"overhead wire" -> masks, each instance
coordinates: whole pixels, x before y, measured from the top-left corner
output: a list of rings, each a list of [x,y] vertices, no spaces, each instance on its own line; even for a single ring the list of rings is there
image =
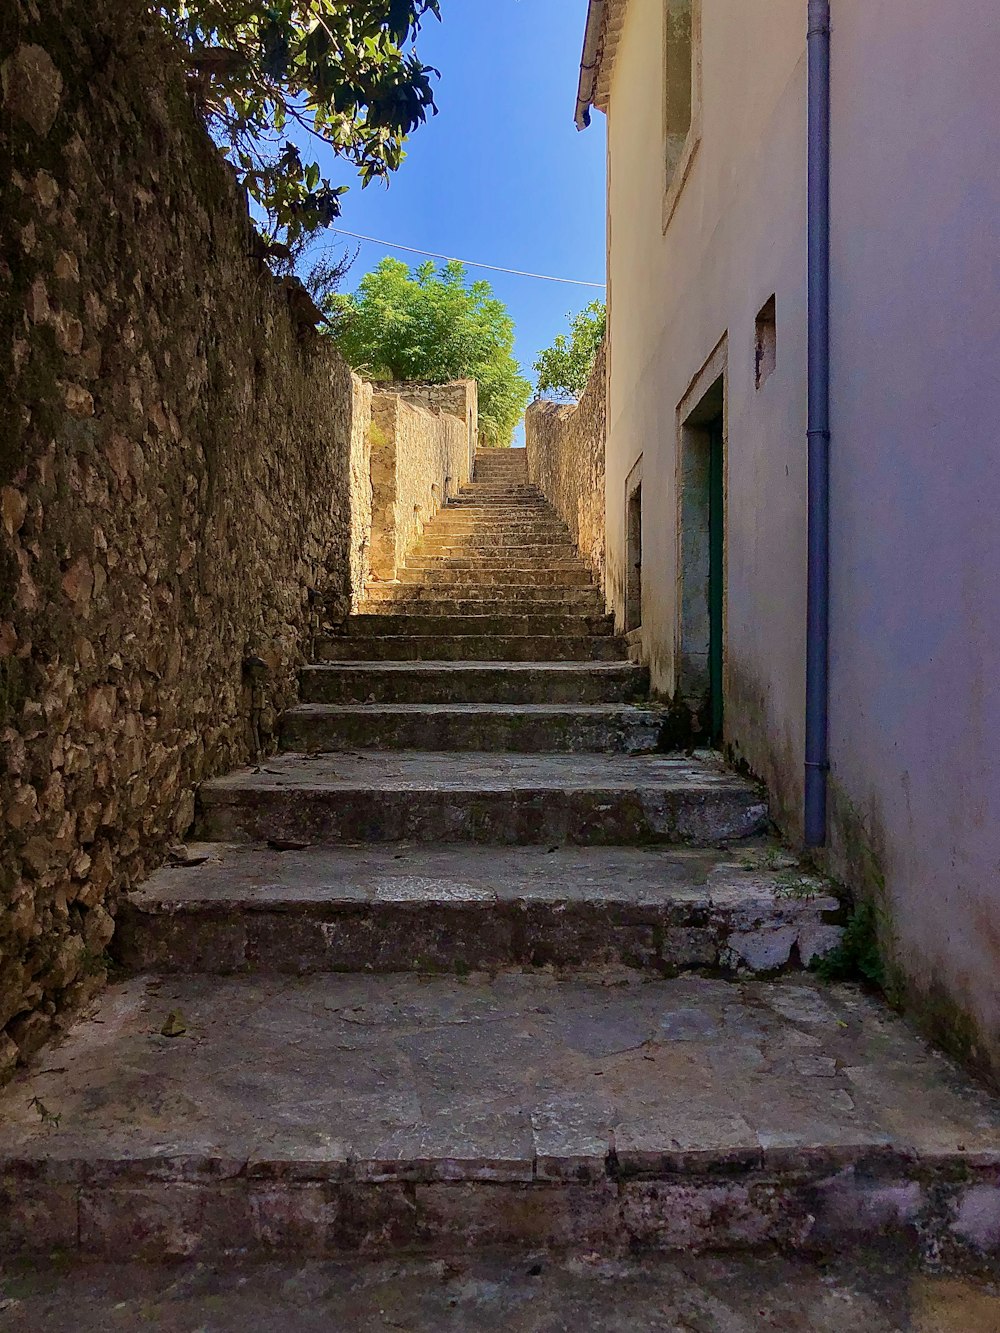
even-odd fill
[[[479,262],[462,259],[444,254],[423,249],[382,240],[341,228],[332,227],[328,230],[338,235],[392,249],[425,256],[450,262],[457,262],[471,268],[479,268],[515,276],[605,290],[606,284],[530,272]]]

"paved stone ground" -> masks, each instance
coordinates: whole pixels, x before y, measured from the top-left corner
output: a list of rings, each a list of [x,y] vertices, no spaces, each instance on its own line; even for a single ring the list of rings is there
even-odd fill
[[[874,1254],[831,1266],[803,1265],[773,1255],[606,1263],[592,1259],[554,1260],[546,1255],[487,1259],[473,1263],[404,1261],[391,1263],[234,1266],[183,1265],[163,1267],[124,1265],[9,1267],[0,1273],[0,1328],[7,1333],[135,1333],[345,1333],[349,1331],[406,1330],[410,1333],[718,1333],[1000,1333],[1000,1284],[964,1276],[920,1275]]]

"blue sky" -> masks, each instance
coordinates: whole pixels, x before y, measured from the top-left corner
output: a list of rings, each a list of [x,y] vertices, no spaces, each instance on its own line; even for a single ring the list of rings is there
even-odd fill
[[[338,164],[331,172],[331,181],[353,185],[343,202],[343,227],[382,239],[511,268],[602,282],[605,256],[604,121],[598,114],[589,130],[578,134],[573,121],[586,3],[581,0],[442,0],[442,22],[427,21],[417,44],[422,59],[442,71],[436,93],[440,114],[415,133],[408,145],[408,156],[387,189],[376,184],[363,191]],[[470,269],[470,276],[486,278],[511,312],[517,327],[516,352],[527,374],[535,357],[565,326],[566,316],[604,293],[584,287],[568,286]],[[420,258],[364,243],[346,284],[350,288],[387,253],[416,264]]]

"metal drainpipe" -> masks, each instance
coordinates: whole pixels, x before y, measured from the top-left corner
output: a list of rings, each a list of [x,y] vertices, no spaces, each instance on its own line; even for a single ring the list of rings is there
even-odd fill
[[[830,52],[831,0],[808,0],[808,530],[805,784],[804,833],[807,848],[825,845],[827,834],[827,782],[829,766],[828,717],[829,693],[829,483],[830,415]]]

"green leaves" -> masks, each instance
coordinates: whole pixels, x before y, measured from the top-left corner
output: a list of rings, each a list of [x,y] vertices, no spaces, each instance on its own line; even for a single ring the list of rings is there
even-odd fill
[[[436,112],[432,82],[439,72],[421,62],[411,44],[428,14],[440,19],[439,0],[214,0],[159,0],[158,13],[187,54],[192,93],[215,137],[239,166],[247,191],[268,216],[272,237],[291,243],[336,219],[345,186],[333,186],[316,162],[303,163],[282,136],[290,121],[325,143],[358,171],[363,187],[378,179],[387,179],[403,160],[405,138]]]
[[[585,388],[606,329],[606,310],[603,301],[594,301],[570,320],[570,334],[558,334],[551,347],[542,352],[533,367],[538,374],[537,395],[550,394],[571,399],[578,399]]]
[[[463,265],[453,260],[438,267],[430,260],[411,270],[400,260],[387,258],[362,279],[354,296],[333,296],[327,305],[338,344],[349,363],[373,379],[444,381],[469,377],[479,382],[480,427],[483,438],[497,445],[508,445],[532,391],[513,356],[514,324],[502,302],[494,297],[488,281],[469,282]]]

